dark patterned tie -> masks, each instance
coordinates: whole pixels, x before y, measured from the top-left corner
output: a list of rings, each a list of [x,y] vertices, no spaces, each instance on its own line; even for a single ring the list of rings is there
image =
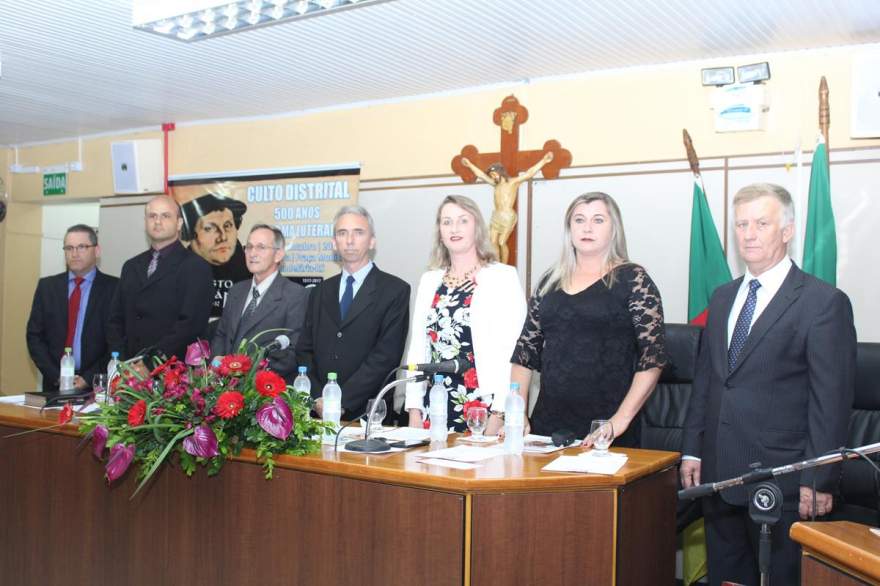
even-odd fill
[[[749,283],[749,290],[744,304],[737,319],[728,352],[728,360],[729,372],[733,370],[736,365],[739,354],[745,345],[749,333],[753,315],[756,305],[756,290],[762,286],[757,279],[752,279]]]
[[[260,294],[257,288],[254,286],[252,293],[252,298],[246,310],[245,314],[248,318],[255,312],[257,307]]]
[[[150,262],[148,266],[147,273],[148,278],[152,276],[155,272],[158,266],[159,257],[160,255],[159,251],[154,250],[152,253],[152,257]]]
[[[353,276],[349,275],[346,281],[346,287],[340,302],[340,314],[342,319],[344,320],[353,301],[353,284],[355,280]]]

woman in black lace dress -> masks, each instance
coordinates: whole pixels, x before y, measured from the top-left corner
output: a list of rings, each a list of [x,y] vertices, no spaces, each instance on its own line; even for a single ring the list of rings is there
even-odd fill
[[[617,447],[638,447],[638,413],[655,386],[665,362],[662,307],[659,292],[644,268],[629,261],[619,207],[608,194],[594,192],[579,196],[570,205],[565,216],[563,251],[559,262],[544,275],[529,303],[528,316],[512,358],[512,378],[523,389],[528,389],[532,371],[541,371],[540,393],[530,421],[532,432],[544,436],[566,428],[586,440],[592,419],[611,420]]]

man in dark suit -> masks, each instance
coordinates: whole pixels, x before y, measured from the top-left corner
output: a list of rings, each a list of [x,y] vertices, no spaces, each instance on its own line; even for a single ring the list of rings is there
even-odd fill
[[[153,368],[152,358],[162,356],[184,358],[186,347],[202,335],[206,327],[213,297],[212,275],[210,265],[196,254],[183,247],[178,238],[182,222],[179,207],[173,199],[164,194],[149,200],[145,209],[145,230],[151,245],[150,249],[126,261],[122,269],[119,285],[111,305],[107,333],[111,348],[120,350],[123,357],[127,359],[143,354],[146,367]]]
[[[78,224],[68,228],[64,238],[63,248],[67,267],[66,272],[40,279],[36,290],[26,331],[26,338],[30,356],[43,376],[43,390],[47,392],[58,391],[60,370],[59,363],[66,347],[72,347],[75,364],[75,388],[81,390],[91,386],[93,374],[105,372],[110,352],[105,334],[109,306],[119,279],[100,272],[96,265],[101,253],[96,232],[89,226]]]
[[[364,412],[367,400],[377,395],[388,372],[399,366],[407,335],[410,287],[406,282],[377,268],[369,257],[376,243],[373,221],[367,210],[359,206],[346,206],[339,211],[334,220],[333,248],[341,259],[342,272],[318,285],[311,293],[304,327],[297,346],[299,364],[307,366],[312,384],[312,396],[318,398],[315,408],[320,416],[322,412],[321,394],[328,372],[336,372],[342,391],[343,418],[357,418]]]
[[[260,346],[265,346],[281,333],[289,336],[291,347],[271,352],[268,357],[270,367],[290,382],[297,368],[295,348],[301,330],[309,296],[304,288],[280,275],[279,269],[285,255],[285,239],[280,230],[265,224],[257,224],[251,229],[245,249],[248,270],[253,274],[252,280],[240,282],[234,285],[230,291],[224,311],[211,345],[214,355],[224,355],[236,352],[242,340],[246,339]]]
[[[788,257],[787,246],[794,233],[792,200],[785,188],[770,184],[754,184],[739,190],[734,199],[736,245],[748,269],[745,276],[718,288],[712,296],[685,427],[681,473],[683,487],[731,478],[748,472],[750,463],[759,462],[764,467],[775,467],[819,456],[845,445],[854,389],[856,338],[850,301],[842,291],[801,271]],[[711,585],[726,580],[753,585],[759,582],[757,562],[758,527],[748,516],[749,487],[736,487],[703,499]],[[799,547],[788,537],[790,525],[799,518],[831,512],[838,471],[828,466],[776,479],[785,497],[782,517],[773,530],[771,577],[773,584],[799,584]]]

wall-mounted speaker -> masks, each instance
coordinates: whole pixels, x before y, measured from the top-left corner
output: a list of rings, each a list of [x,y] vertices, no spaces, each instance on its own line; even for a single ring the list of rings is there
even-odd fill
[[[157,139],[146,139],[111,143],[111,150],[113,169],[114,194],[133,194],[160,193],[164,191],[164,176],[162,142]]]
[[[853,59],[852,75],[851,130],[849,135],[853,138],[869,138],[880,137],[880,52],[867,52],[855,55]]]

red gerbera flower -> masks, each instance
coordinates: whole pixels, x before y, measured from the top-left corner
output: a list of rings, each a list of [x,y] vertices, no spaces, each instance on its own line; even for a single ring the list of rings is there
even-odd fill
[[[132,428],[140,425],[144,422],[146,410],[146,401],[142,399],[133,404],[128,413],[128,423]]]
[[[156,367],[150,374],[152,378],[165,371],[170,367],[174,365],[177,361],[177,356],[173,356],[167,360],[163,363]]]
[[[256,373],[255,382],[256,390],[262,395],[268,397],[273,398],[284,392],[286,385],[284,379],[274,372],[266,370],[262,370]]]
[[[462,302],[463,306],[468,307],[471,305],[472,299],[472,295],[468,295]]]
[[[439,293],[435,293],[435,295],[432,301],[431,308],[436,308],[440,300],[440,296]]]
[[[240,393],[236,391],[227,391],[220,395],[214,408],[214,412],[222,418],[227,419],[233,418],[240,413],[244,405],[244,396]]]
[[[428,334],[432,342],[437,342],[438,338],[438,333],[434,330],[430,330],[429,329]]]
[[[58,420],[59,424],[63,424],[67,423],[72,420],[74,414],[73,409],[71,403],[67,402],[59,413]]]
[[[471,408],[478,407],[488,408],[488,405],[479,400],[473,400],[463,403],[463,415],[466,419],[468,413]]]
[[[246,355],[228,355],[223,357],[219,370],[221,375],[233,375],[240,376],[246,374],[252,366],[252,359]]]
[[[463,374],[464,381],[466,388],[470,389],[474,389],[478,387],[478,383],[477,374],[475,368],[471,367]]]

